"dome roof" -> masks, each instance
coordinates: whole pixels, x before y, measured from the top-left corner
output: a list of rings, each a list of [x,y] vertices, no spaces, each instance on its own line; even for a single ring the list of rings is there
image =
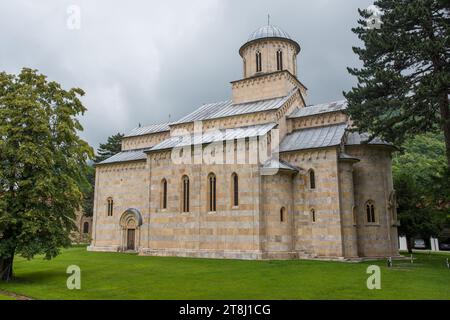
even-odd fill
[[[288,34],[280,28],[276,26],[272,25],[266,25],[259,28],[253,32],[250,36],[247,41],[248,42],[259,39],[266,38],[274,38],[272,37],[281,38],[285,38],[291,40],[292,40]]]
[[[240,53],[244,47],[248,44],[255,41],[262,39],[273,38],[278,38],[287,40],[293,43],[297,48],[298,52],[300,51],[300,47],[298,43],[294,40],[292,40],[288,33],[276,26],[272,25],[269,24],[261,27],[256,30],[252,32],[247,41],[240,49]]]

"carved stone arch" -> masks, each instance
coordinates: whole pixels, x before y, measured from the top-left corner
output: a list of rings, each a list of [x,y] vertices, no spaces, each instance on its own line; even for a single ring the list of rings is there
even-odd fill
[[[121,247],[122,251],[132,250],[133,251],[138,251],[140,244],[140,227],[142,226],[143,222],[142,216],[139,210],[134,208],[128,208],[121,216],[119,224],[120,224],[122,236],[121,239]]]

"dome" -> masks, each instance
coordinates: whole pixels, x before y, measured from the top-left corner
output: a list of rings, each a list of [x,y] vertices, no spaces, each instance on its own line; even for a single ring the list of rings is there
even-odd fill
[[[289,41],[293,43],[296,47],[298,52],[300,51],[300,47],[298,43],[296,41],[292,40],[288,33],[276,26],[272,25],[266,25],[259,28],[252,33],[251,34],[248,39],[246,43],[240,48],[240,53],[245,46],[248,44],[261,39],[273,38],[284,39]]]
[[[291,40],[292,40],[288,34],[280,28],[276,26],[272,25],[265,25],[254,31],[250,36],[247,41],[248,42],[259,39],[266,38],[285,38]]]

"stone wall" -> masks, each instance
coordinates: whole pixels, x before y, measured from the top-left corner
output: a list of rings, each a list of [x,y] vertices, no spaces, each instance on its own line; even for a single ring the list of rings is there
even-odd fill
[[[96,186],[95,191],[94,222],[95,228],[92,235],[93,239],[92,243],[93,247],[113,251],[121,249],[125,246],[123,232],[120,226],[120,219],[122,215],[127,209],[132,208],[138,209],[142,213],[144,220],[143,228],[147,220],[148,206],[148,194],[149,190],[148,177],[148,168],[145,161],[138,161],[119,164],[103,165],[96,166]],[[113,216],[108,216],[107,210],[108,202],[108,198],[113,199]],[[139,242],[138,240],[135,247],[139,248]]]
[[[293,88],[298,87],[303,95],[306,96],[306,88],[291,74],[286,71],[281,71],[252,77],[232,82],[232,101],[236,104],[244,103],[287,96],[291,92]]]
[[[169,131],[164,131],[166,132],[162,132],[144,135],[139,136],[127,137],[122,138],[122,151],[147,148],[151,147],[157,144],[170,137]]]
[[[355,210],[357,223],[358,245],[358,255],[362,257],[382,257],[398,255],[398,238],[395,218],[392,214],[390,208],[389,199],[390,195],[393,191],[393,186],[391,160],[391,148],[366,145],[368,146],[359,145],[361,146],[350,146],[346,147],[346,153],[358,158],[362,161],[355,164],[353,173],[355,196]],[[375,207],[376,223],[370,223],[367,220],[366,204],[369,200],[373,201]]]
[[[290,71],[293,75],[297,75],[297,49],[291,42],[283,40],[270,40],[266,41],[259,41],[247,46],[240,52],[243,59],[243,77],[245,78],[253,76],[257,74],[256,67],[256,53],[257,51],[261,52],[261,62],[262,72],[267,73],[278,71],[277,68],[277,51],[281,50],[283,54],[283,69]]]

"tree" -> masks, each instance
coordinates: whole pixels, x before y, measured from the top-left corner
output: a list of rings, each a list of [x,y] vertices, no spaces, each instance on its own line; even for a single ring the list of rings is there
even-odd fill
[[[349,73],[357,77],[358,85],[349,92],[344,93],[349,103],[348,111],[358,131],[371,133],[371,137],[380,137],[399,146],[407,138],[421,133],[442,131],[445,137],[447,166],[450,167],[450,111],[449,102],[450,80],[450,13],[448,0],[379,0],[374,2],[381,12],[381,23],[379,28],[370,28],[369,22],[373,14],[367,10],[358,10],[362,18],[358,22],[359,26],[351,30],[364,42],[364,48],[352,48],[363,63],[363,68],[348,68]]]
[[[83,212],[83,215],[87,217],[92,217],[93,215],[94,194],[95,182],[95,171],[94,167],[90,164],[87,164],[86,171],[86,176],[87,184],[83,184],[82,186],[83,200],[82,208]]]
[[[76,227],[74,222],[76,210],[82,205],[81,185],[86,182],[86,160],[94,155],[87,143],[78,137],[77,132],[83,129],[76,117],[86,111],[80,100],[84,93],[80,88],[73,88],[65,91],[57,82],[50,81],[36,70],[25,68],[17,76],[0,72],[0,260],[0,279],[9,281],[12,277],[14,256],[18,254],[29,259],[42,253],[47,260],[57,256],[61,247],[70,246],[70,234]]]
[[[118,133],[109,137],[108,138],[106,143],[104,143],[100,144],[99,149],[98,147],[97,154],[98,154],[95,159],[95,162],[98,163],[120,152],[121,150],[121,143],[122,139],[124,136],[124,134]]]
[[[86,167],[88,185],[83,185],[83,204],[82,208],[84,216],[93,216],[94,191],[95,187],[95,170],[91,163]],[[94,162],[98,163],[116,154],[121,151],[121,141],[124,135],[125,134],[118,133],[114,135],[107,138],[107,142],[100,145],[97,151],[97,155]]]
[[[398,208],[400,223],[399,234],[407,237],[408,248],[411,252],[413,246],[412,241],[414,237],[420,237],[427,239],[439,236],[449,219],[450,211],[450,181],[446,165],[445,146],[442,134],[428,133],[414,137],[405,141],[402,152],[394,157],[393,164],[394,185],[397,193],[399,208]]]

